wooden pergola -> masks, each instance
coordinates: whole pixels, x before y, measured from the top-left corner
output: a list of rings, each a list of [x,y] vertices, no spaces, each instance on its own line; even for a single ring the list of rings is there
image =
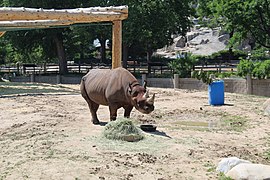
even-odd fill
[[[26,8],[4,7],[0,8],[0,38],[6,31],[23,30],[29,29],[48,28],[55,27],[68,26],[74,24],[82,24],[98,22],[112,22],[113,26],[112,35],[112,68],[116,68],[121,66],[122,52],[122,21],[128,17],[128,6],[112,6],[110,7],[92,7],[88,8],[66,9],[57,10],[55,9],[44,9]]]

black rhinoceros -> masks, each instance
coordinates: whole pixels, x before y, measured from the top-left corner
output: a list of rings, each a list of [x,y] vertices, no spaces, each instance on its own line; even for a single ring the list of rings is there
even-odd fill
[[[123,68],[117,68],[112,70],[106,69],[95,69],[91,70],[82,78],[80,88],[82,97],[87,101],[92,116],[92,120],[93,124],[100,124],[96,113],[100,105],[104,105],[109,106],[110,114],[110,120],[116,120],[117,114],[117,110],[122,107],[124,108],[124,117],[130,117],[131,110],[135,107],[139,111],[146,114],[151,113],[154,109],[154,103],[155,93],[150,99],[146,87],[146,82],[142,87],[139,83],[135,77],[127,70]]]

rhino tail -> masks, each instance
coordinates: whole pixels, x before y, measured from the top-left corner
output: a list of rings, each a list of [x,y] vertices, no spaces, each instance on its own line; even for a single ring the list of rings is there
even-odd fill
[[[90,99],[86,91],[85,86],[85,77],[83,77],[80,84],[80,89],[82,97],[88,102],[90,101]]]

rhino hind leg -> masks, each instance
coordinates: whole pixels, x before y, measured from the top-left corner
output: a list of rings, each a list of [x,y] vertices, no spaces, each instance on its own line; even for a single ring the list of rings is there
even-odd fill
[[[99,107],[99,104],[97,104],[90,100],[91,101],[87,102],[92,116],[92,120],[93,124],[100,124],[100,120],[99,122],[97,115],[97,111]]]
[[[99,119],[98,121],[97,115],[96,113],[99,107],[99,104],[97,104],[90,99],[87,94],[86,89],[85,91],[84,78],[83,81],[82,81],[80,86],[81,92],[82,97],[85,99],[89,107],[91,115],[92,115],[92,120],[93,124],[100,124]]]

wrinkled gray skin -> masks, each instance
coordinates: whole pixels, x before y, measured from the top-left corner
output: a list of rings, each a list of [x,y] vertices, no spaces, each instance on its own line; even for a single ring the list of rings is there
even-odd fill
[[[130,72],[123,68],[117,68],[112,70],[106,69],[95,69],[91,70],[82,78],[80,88],[81,94],[88,104],[92,117],[93,124],[100,124],[96,113],[100,105],[104,105],[109,106],[110,116],[110,120],[116,120],[117,114],[117,110],[122,107],[124,108],[124,117],[130,117],[130,114],[134,106],[138,111],[147,114],[154,110],[154,99],[155,93],[150,99],[146,88],[146,84],[141,87],[137,80]]]

